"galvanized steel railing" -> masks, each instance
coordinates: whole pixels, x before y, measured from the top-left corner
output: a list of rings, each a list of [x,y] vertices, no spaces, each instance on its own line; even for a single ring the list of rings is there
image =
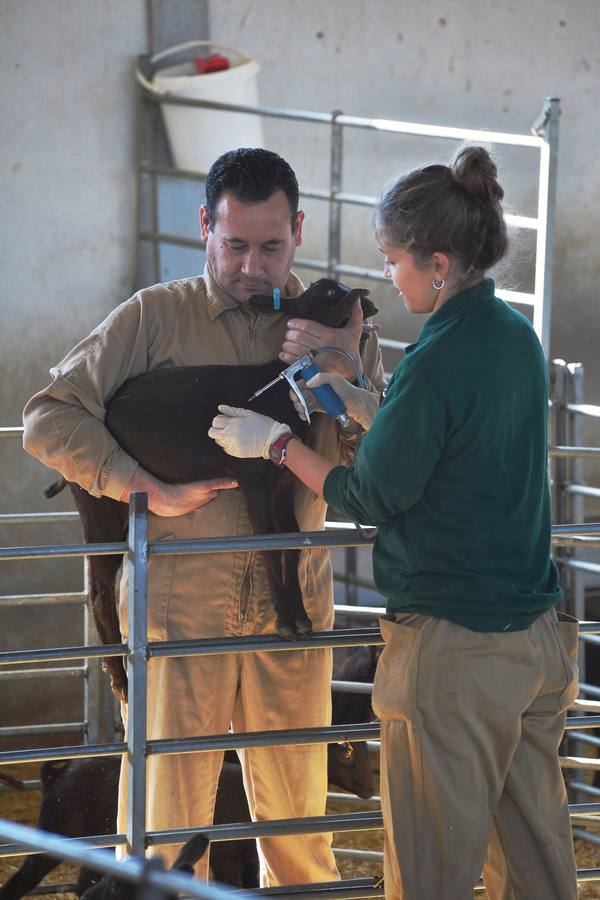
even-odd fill
[[[506,214],[507,223],[517,228],[536,230],[536,256],[533,294],[499,289],[498,295],[511,302],[532,307],[534,327],[547,354],[549,349],[557,159],[560,105],[558,98],[546,98],[541,112],[528,135],[479,129],[460,128],[369,117],[348,116],[338,109],[328,113],[285,108],[240,105],[180,97],[157,91],[152,84],[153,67],[149,56],[139,56],[135,71],[143,100],[155,104],[218,110],[327,127],[330,133],[329,182],[327,189],[301,187],[300,196],[329,202],[327,259],[296,258],[296,266],[319,271],[332,277],[349,276],[378,282],[386,280],[381,271],[342,263],[341,211],[344,204],[373,207],[377,198],[343,190],[344,137],[347,130],[371,131],[381,134],[413,135],[436,139],[479,142],[529,148],[539,153],[537,213],[536,217]],[[161,243],[204,248],[204,242],[159,231],[157,178],[161,175],[192,180],[205,180],[206,173],[158,165],[154,160],[153,148],[145,139],[142,127],[139,136],[139,174],[151,178],[150,228],[143,228],[141,221],[141,204],[138,203],[139,239],[150,243],[153,250],[153,281],[160,281],[159,248]],[[390,342],[397,349],[401,349],[404,342]]]
[[[146,755],[296,743],[331,742],[346,739],[370,741],[380,736],[379,723],[350,726],[217,735],[177,740],[147,741],[146,736],[146,664],[153,655],[167,657],[195,654],[290,650],[290,643],[273,636],[148,643],[146,631],[147,605],[147,562],[152,554],[264,549],[288,547],[361,545],[372,541],[358,532],[352,538],[347,528],[336,534],[317,533],[176,542],[147,542],[146,495],[132,495],[128,543],[124,544],[0,548],[0,559],[17,559],[127,552],[129,571],[129,612],[130,632],[128,645],[9,652],[0,654],[0,665],[127,654],[129,681],[129,709],[127,742],[0,752],[0,765],[34,760],[88,757],[98,755],[127,755],[129,795],[126,835],[105,836],[92,841],[97,847],[126,843],[129,852],[141,856],[147,845],[182,842],[195,833],[189,829],[176,829],[145,833]],[[211,840],[324,831],[379,829],[383,826],[380,811],[367,811],[293,820],[201,827]],[[318,634],[294,643],[298,649],[322,646],[353,646],[383,643],[379,629],[366,627]],[[569,717],[567,728],[580,730],[600,727],[600,703],[578,704],[574,708],[587,714]],[[600,545],[600,525],[581,526],[570,525],[553,527],[553,541],[558,542],[570,541],[585,533]],[[571,815],[578,823],[600,814],[600,803],[571,804]],[[565,768],[600,768],[600,763],[583,758],[565,757],[560,761]],[[591,635],[600,631],[600,623],[583,623],[582,632]],[[13,855],[23,847],[6,846],[0,849],[0,855]],[[362,610],[363,615],[377,615],[377,610]],[[600,870],[588,876],[600,879]]]

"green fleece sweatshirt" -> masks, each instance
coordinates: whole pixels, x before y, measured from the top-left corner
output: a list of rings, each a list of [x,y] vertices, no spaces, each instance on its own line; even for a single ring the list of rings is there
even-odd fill
[[[379,526],[373,553],[375,584],[387,600],[387,612],[418,612],[444,618],[477,631],[510,631],[526,629],[538,616],[561,599],[557,570],[550,558],[550,504],[547,471],[547,371],[542,349],[528,319],[494,296],[495,282],[487,280],[454,296],[428,319],[419,337],[394,372],[383,403],[350,468],[338,466],[327,477],[323,492],[328,503],[355,521]]]

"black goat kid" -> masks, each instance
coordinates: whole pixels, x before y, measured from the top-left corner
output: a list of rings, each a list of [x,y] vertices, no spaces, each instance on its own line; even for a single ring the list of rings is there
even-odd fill
[[[250,395],[275,377],[286,367],[278,359],[266,364],[250,366],[209,366],[157,369],[126,381],[108,402],[105,423],[118,442],[143,468],[165,483],[184,483],[224,476],[234,477],[245,497],[254,534],[294,532],[299,529],[293,512],[293,476],[262,459],[238,459],[228,456],[207,434],[219,404],[247,408]],[[298,580],[299,551],[267,551],[264,556],[278,635],[290,640],[311,632],[311,623],[304,608]],[[342,327],[347,323],[354,300],[360,296],[365,318],[378,311],[368,298],[368,289],[353,289],[330,279],[320,279],[297,298],[281,298],[281,310],[287,315],[310,319],[330,327]],[[89,559],[89,595],[99,636],[104,644],[121,642],[116,603],[116,577],[122,558],[118,556],[96,556]],[[128,526],[126,505],[110,498],[94,498],[76,484],[69,484],[82,520],[85,542],[124,542]],[[252,409],[287,423],[302,440],[309,426],[299,420],[289,399],[287,382],[283,382],[252,402]],[[127,680],[122,658],[110,658],[105,661],[115,695],[127,699]],[[273,297],[257,296],[249,299],[250,306],[263,314],[273,313]],[[54,495],[68,483],[62,478],[47,490],[46,496]]]

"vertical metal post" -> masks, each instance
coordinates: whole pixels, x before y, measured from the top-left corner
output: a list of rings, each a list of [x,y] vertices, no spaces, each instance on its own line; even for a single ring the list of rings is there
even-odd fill
[[[338,268],[342,254],[342,204],[335,197],[342,189],[343,180],[344,150],[344,129],[338,122],[338,117],[342,115],[342,110],[335,108],[331,114],[331,143],[329,161],[329,189],[331,193],[331,199],[329,203],[329,238],[327,254],[327,273],[330,278],[337,278]],[[344,579],[345,601],[347,605],[356,605],[356,586],[348,581],[348,577],[356,577],[356,547],[346,547],[344,551]]]
[[[127,813],[127,853],[143,857],[145,848],[146,804],[146,773],[147,657],[147,565],[148,553],[147,530],[147,495],[143,493],[133,493],[130,498],[129,512],[128,561],[129,592],[128,599],[128,651],[127,664],[128,686],[127,742],[128,780]]]
[[[142,172],[141,168],[144,157],[144,147],[146,140],[144,116],[145,116],[145,102],[141,88],[136,83],[135,112],[136,132],[135,137],[136,177],[135,215],[137,232],[136,239],[136,267],[135,290],[139,290],[143,286],[142,245],[140,235],[143,229],[142,212],[144,201],[144,193],[147,181],[147,177]]]
[[[565,360],[555,358],[552,362],[550,369],[550,377],[552,408],[552,413],[550,423],[550,443],[554,445],[565,446],[568,440],[567,433],[566,399],[567,395],[567,373]],[[569,522],[568,497],[565,491],[567,480],[567,461],[561,457],[553,457],[551,466],[552,478],[552,519],[555,524],[563,524]],[[568,567],[559,565],[560,573],[560,579],[564,594],[563,605],[566,611],[572,613],[572,600],[570,588],[570,577],[571,573]],[[564,548],[560,555],[568,555],[568,548]]]
[[[584,372],[582,364],[578,363],[567,364],[567,402],[573,404],[583,404],[583,378]],[[585,573],[573,568],[570,573],[573,598],[573,607],[575,617],[581,620],[586,619],[585,598]],[[584,442],[583,433],[584,429],[581,415],[573,412],[567,412],[567,419],[569,446],[582,446]],[[584,482],[583,469],[584,464],[582,458],[574,457],[569,460],[568,475],[568,484],[580,485]],[[584,521],[584,497],[572,493],[569,497],[570,503],[570,517],[573,522],[580,523]],[[585,659],[581,658],[580,663],[581,680],[585,680]],[[576,548],[571,548],[571,558],[577,558],[581,552]]]
[[[136,211],[137,239],[137,260],[136,291],[150,283],[157,283],[160,279],[160,244],[154,237],[158,232],[158,176],[154,173],[142,173],[142,163],[147,162],[155,162],[155,143],[154,134],[156,117],[158,108],[152,99],[148,98],[138,85],[136,97],[136,156],[137,178]],[[151,274],[149,280],[143,264],[146,256],[142,256],[142,243],[139,236],[146,227],[152,236],[150,252]],[[138,56],[138,64],[147,78],[152,78],[149,56]]]
[[[566,417],[565,413],[566,399],[566,362],[561,359],[553,359],[550,369],[550,377],[552,408],[550,423],[550,442],[555,445],[564,446],[567,440]],[[552,467],[552,487],[553,523],[558,524],[566,523],[567,519],[566,500],[564,489],[566,481],[565,462],[563,457],[554,457]]]
[[[577,569],[569,568],[569,588],[572,614],[580,620],[586,619],[585,585],[585,574]],[[583,367],[579,362],[566,365],[565,371],[566,403],[583,403]],[[565,417],[567,432],[568,446],[583,446],[583,418],[578,414],[565,409]],[[566,460],[566,484],[583,484],[583,459],[575,457]],[[570,493],[567,497],[569,504],[569,521],[579,523],[584,521],[584,497]],[[578,650],[579,682],[586,682],[586,643],[580,640]],[[573,744],[573,756],[585,756],[586,748],[576,740]],[[575,559],[581,554],[577,547],[567,548],[569,558]],[[576,793],[575,802],[585,802],[588,798],[582,793]]]
[[[533,323],[547,357],[549,353],[553,271],[553,257],[557,166],[560,102],[559,98],[545,98],[542,118],[542,124],[538,132],[543,136],[545,142],[540,151],[540,161],[538,199],[538,225],[536,251],[535,286],[535,299]]]
[[[329,186],[331,197],[329,205],[328,264],[328,277],[336,279],[341,258],[341,236],[342,204],[336,199],[336,195],[342,190],[343,180],[343,127],[337,121],[338,117],[343,114],[341,110],[334,110],[331,115],[330,171]],[[345,564],[345,604],[350,605],[355,605],[357,601],[357,593],[356,586],[349,583],[348,576],[356,576],[356,548],[350,546],[344,550]]]
[[[152,235],[156,235],[159,231],[158,194],[158,175],[154,172],[150,174],[151,184],[151,201],[150,226]],[[152,241],[152,260],[153,282],[158,283],[161,279],[160,254],[160,242],[155,236]]]
[[[330,171],[329,188],[332,196],[329,205],[328,267],[328,277],[336,278],[341,255],[341,203],[336,199],[336,195],[342,190],[343,176],[343,127],[337,123],[337,118],[343,113],[339,110],[332,111],[331,132],[330,159]]]

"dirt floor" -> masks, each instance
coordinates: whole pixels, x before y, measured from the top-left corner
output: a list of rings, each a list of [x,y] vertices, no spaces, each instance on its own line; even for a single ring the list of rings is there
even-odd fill
[[[0,793],[0,817],[28,825],[36,825],[40,798],[39,791]],[[380,831],[348,832],[334,834],[334,847],[382,851],[383,837],[381,830]],[[382,875],[382,864],[378,861],[359,861],[339,858],[338,865],[342,878],[352,878]],[[579,869],[600,868],[600,847],[579,841],[575,841],[576,858]],[[69,883],[76,880],[77,867],[64,863],[47,877],[47,883]],[[21,866],[22,857],[0,858],[0,886]],[[37,777],[37,767],[31,764],[20,766],[12,766],[7,770],[17,778],[30,779]],[[600,881],[580,885],[579,898],[600,898]],[[331,802],[327,812],[348,812],[354,810],[351,805]],[[47,894],[44,900],[76,900],[76,894]],[[600,835],[600,823],[596,826],[590,826],[588,830]],[[486,898],[486,893],[476,893],[476,899]],[[362,805],[354,809],[365,810]]]

